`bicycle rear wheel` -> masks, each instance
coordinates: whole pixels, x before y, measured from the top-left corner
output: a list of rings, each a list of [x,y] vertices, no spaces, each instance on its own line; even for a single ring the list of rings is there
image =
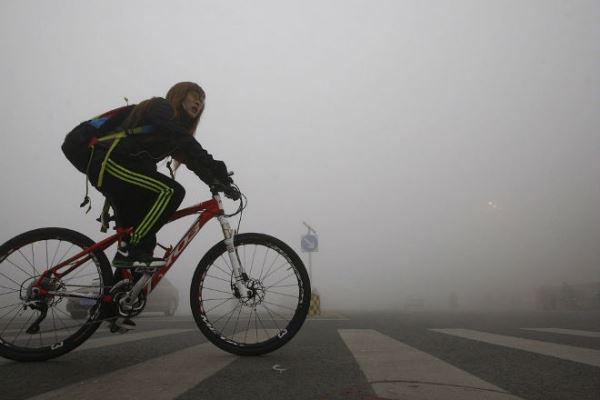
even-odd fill
[[[63,228],[42,228],[23,233],[0,246],[0,356],[19,361],[40,361],[59,356],[74,349],[86,340],[98,327],[101,321],[104,308],[101,298],[112,285],[112,269],[103,251],[95,251],[88,260],[73,271],[59,279],[48,279],[44,284],[44,288],[53,294],[41,296],[32,301],[29,292],[31,284],[37,280],[43,272],[93,245],[94,241],[78,232]],[[76,293],[88,298],[68,297],[67,293]]]
[[[191,307],[196,322],[203,334],[214,344],[225,351],[239,355],[259,355],[269,353],[283,346],[298,333],[307,315],[311,296],[309,279],[302,261],[290,247],[281,241],[268,235],[254,233],[236,234],[234,241],[237,257],[244,273],[244,284],[252,294],[241,296],[235,286],[233,271],[225,243],[221,242],[211,248],[199,263],[193,276],[190,294]]]

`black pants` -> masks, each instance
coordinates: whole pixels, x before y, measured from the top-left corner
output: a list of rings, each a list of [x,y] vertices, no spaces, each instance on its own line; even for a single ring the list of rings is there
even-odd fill
[[[151,253],[156,245],[156,233],[166,222],[169,217],[177,210],[185,195],[185,189],[176,181],[150,168],[146,168],[134,162],[127,160],[118,160],[108,159],[103,173],[102,184],[98,188],[98,173],[100,169],[99,164],[92,168],[90,179],[93,185],[109,199],[115,212],[117,226],[126,228],[133,227],[134,231],[128,240],[130,244],[137,246]]]

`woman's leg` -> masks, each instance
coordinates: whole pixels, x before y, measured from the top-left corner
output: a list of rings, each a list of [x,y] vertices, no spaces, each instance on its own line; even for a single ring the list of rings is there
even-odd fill
[[[118,225],[125,227],[134,227],[134,232],[129,239],[129,243],[132,247],[143,250],[151,255],[156,243],[156,233],[166,222],[170,216],[174,213],[181,203],[185,194],[184,188],[174,180],[154,170],[143,170],[130,163],[124,163],[109,159],[107,163],[103,182],[101,190],[108,196],[115,210]]]

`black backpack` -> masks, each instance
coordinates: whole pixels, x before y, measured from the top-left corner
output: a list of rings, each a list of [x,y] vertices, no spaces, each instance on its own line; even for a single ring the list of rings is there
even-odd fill
[[[104,113],[90,120],[81,123],[70,132],[66,136],[61,148],[67,159],[81,172],[87,174],[88,165],[92,154],[92,150],[98,139],[110,133],[117,131],[135,106],[136,105],[128,105]]]

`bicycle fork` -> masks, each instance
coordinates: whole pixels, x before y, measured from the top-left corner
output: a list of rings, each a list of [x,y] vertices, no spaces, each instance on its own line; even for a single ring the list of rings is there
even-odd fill
[[[248,281],[248,277],[242,267],[235,248],[234,239],[236,233],[234,229],[232,229],[227,219],[223,216],[218,216],[217,218],[222,228],[224,236],[224,240],[231,265],[233,270],[234,286],[232,289],[236,289],[240,297],[248,297],[253,293],[247,288],[246,283]]]

